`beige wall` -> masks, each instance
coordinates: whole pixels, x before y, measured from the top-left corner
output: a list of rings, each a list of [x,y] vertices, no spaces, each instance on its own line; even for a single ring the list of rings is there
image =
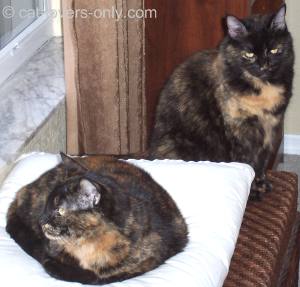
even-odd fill
[[[296,57],[295,71],[294,86],[293,97],[292,99],[286,115],[285,126],[285,134],[295,134],[300,135],[300,18],[299,20],[300,14],[300,0],[286,0],[287,6],[288,7],[287,14],[287,22],[290,30],[294,39],[294,45]]]

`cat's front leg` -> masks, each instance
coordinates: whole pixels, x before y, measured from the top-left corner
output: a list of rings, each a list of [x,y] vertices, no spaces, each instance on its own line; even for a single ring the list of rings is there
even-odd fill
[[[84,284],[97,284],[98,282],[98,278],[95,273],[91,271],[82,269],[78,266],[73,266],[62,263],[54,258],[48,257],[43,260],[42,264],[47,273],[53,277],[60,280],[72,282],[76,282]]]
[[[252,184],[250,198],[261,200],[264,194],[272,191],[272,186],[271,182],[267,179],[265,172],[266,172],[269,161],[270,155],[270,153],[265,151],[261,151],[263,152],[257,154],[260,155],[256,158],[256,162],[254,162],[252,166],[254,167],[255,173],[255,178]]]
[[[261,200],[263,195],[264,194],[272,191],[272,186],[271,182],[267,179],[265,175],[260,175],[262,176],[256,176],[253,182],[251,187],[251,191],[250,198],[253,199]]]

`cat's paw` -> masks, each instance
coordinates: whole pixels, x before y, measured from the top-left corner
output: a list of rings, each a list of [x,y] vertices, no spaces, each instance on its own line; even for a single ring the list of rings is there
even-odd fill
[[[57,267],[57,262],[49,258],[46,258],[42,263],[42,264],[44,268],[47,272],[48,274],[57,279],[61,279],[61,276],[60,271]]]
[[[80,268],[80,266],[72,266],[64,264],[50,257],[44,259],[42,263],[44,267],[48,274],[57,279],[72,282],[76,282],[84,284],[93,284],[91,285],[97,284],[99,280],[95,273],[91,271]]]
[[[271,182],[267,180],[265,180],[264,183],[266,192],[271,192],[273,190],[273,186]]]
[[[272,184],[264,177],[256,177],[253,182],[251,188],[250,199],[257,200],[262,200],[263,193],[264,194],[272,191]]]

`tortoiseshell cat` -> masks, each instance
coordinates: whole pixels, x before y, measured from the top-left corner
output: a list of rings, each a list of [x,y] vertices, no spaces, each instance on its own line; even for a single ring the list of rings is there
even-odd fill
[[[89,284],[101,284],[124,280],[138,275],[153,269],[175,254],[183,250],[187,242],[187,226],[176,205],[164,189],[157,184],[147,173],[132,165],[109,157],[90,157],[74,160],[62,154],[62,163],[19,191],[8,212],[6,230],[17,243],[30,255],[39,261],[50,275],[58,279]]]
[[[162,91],[157,108],[155,125],[150,144],[150,158],[165,158],[191,160],[230,161],[236,161],[250,164],[255,169],[256,178],[252,186],[252,195],[257,196],[264,192],[272,189],[265,177],[265,173],[269,159],[274,147],[274,138],[279,129],[292,93],[293,70],[294,58],[292,38],[287,28],[285,20],[286,7],[284,4],[277,13],[271,15],[255,16],[241,20],[233,16],[227,16],[228,35],[221,44],[218,50],[210,50],[202,52],[198,52],[178,67],[171,76]]]

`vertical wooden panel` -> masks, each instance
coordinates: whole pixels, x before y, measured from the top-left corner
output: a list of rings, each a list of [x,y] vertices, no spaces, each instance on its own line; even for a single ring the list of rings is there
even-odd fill
[[[78,131],[78,120],[77,97],[78,85],[77,77],[78,73],[77,66],[77,48],[74,27],[74,19],[66,17],[65,16],[63,20],[64,40],[64,49],[67,53],[64,58],[65,64],[65,71],[66,93],[67,117],[67,149],[68,153],[73,154],[79,154]],[[73,5],[73,0],[66,0],[62,1],[62,10],[65,11],[72,9]]]
[[[79,89],[78,101],[79,127],[79,144],[80,150],[86,153],[104,153],[108,150],[117,154],[121,152],[120,132],[119,89],[118,80],[119,76],[118,47],[117,43],[118,31],[117,22],[112,18],[97,18],[92,16],[85,19],[81,17],[75,17],[75,27],[77,38],[78,53]],[[74,3],[74,9],[78,11],[86,9],[92,11],[116,8],[116,0],[92,0],[88,1],[88,6],[85,0],[76,0]]]
[[[144,19],[128,19],[128,58],[129,68],[128,72],[129,80],[129,84],[128,97],[129,103],[128,107],[129,109],[128,113],[129,117],[128,121],[129,129],[129,149],[131,153],[139,152],[144,150],[146,146],[146,138],[147,134],[146,129],[146,112],[145,89],[144,78],[145,74],[144,47]],[[127,0],[127,9],[144,9],[144,0]]]
[[[117,53],[118,67],[118,77],[117,82],[118,88],[119,110],[119,131],[120,149],[118,153],[125,154],[129,152],[129,132],[128,119],[129,105],[128,90],[129,86],[128,67],[128,29],[127,20],[121,18],[117,23],[117,37],[115,40],[118,49]],[[122,0],[116,0],[116,7],[118,11],[127,11],[127,5],[126,1]]]
[[[77,0],[67,0],[65,9],[73,8],[77,16],[70,21],[65,17],[66,28],[65,32],[66,46],[65,52],[66,64],[66,74],[73,89],[68,89],[68,152],[72,153],[89,154],[123,154],[141,151],[144,144],[144,107],[145,103],[143,89],[143,50],[144,28],[143,20],[128,19],[126,15],[128,8],[137,9],[143,7],[143,0],[93,0],[89,1]],[[116,19],[114,9],[123,14],[121,19]],[[89,11],[89,16],[80,16],[82,11]],[[73,49],[74,53],[68,53]]]

